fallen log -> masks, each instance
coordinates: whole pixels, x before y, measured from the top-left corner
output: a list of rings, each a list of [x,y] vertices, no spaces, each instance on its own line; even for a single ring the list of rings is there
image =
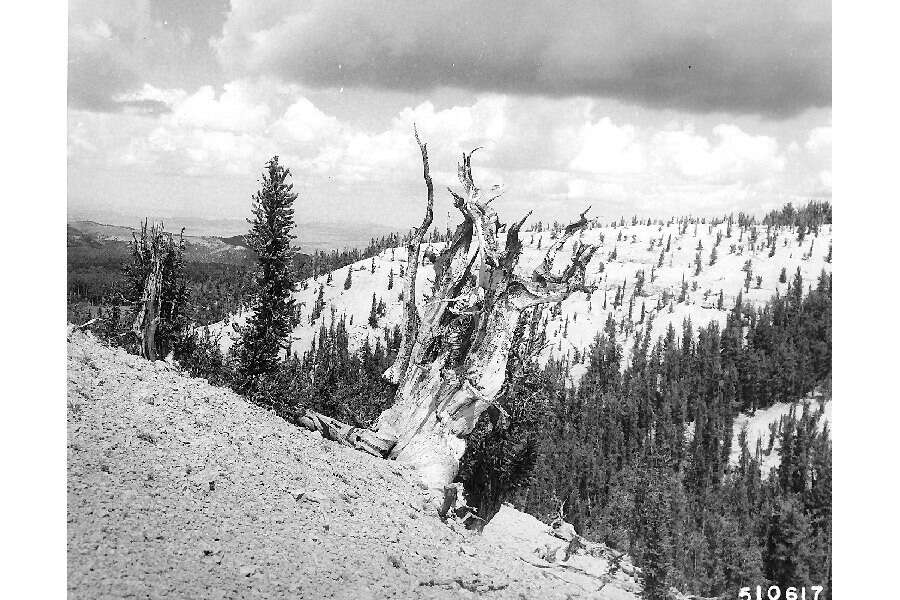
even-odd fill
[[[318,432],[325,438],[365,452],[380,458],[386,457],[397,442],[397,438],[389,433],[374,431],[366,428],[354,427],[311,410],[306,410],[295,416],[294,421],[299,425],[309,430]]]

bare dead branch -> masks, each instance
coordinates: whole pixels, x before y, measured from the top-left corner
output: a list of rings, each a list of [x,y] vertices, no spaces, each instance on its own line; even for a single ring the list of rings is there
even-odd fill
[[[84,323],[80,325],[75,325],[74,329],[78,330],[86,328],[98,321],[101,320],[101,317],[95,317]]]
[[[421,226],[413,230],[407,245],[408,255],[408,261],[404,284],[404,303],[401,334],[401,345],[394,363],[384,374],[384,378],[393,383],[398,383],[401,375],[405,370],[408,364],[417,333],[419,320],[416,305],[416,279],[422,242],[433,220],[434,190],[430,170],[427,148],[427,144],[422,142],[414,124],[414,135],[422,156],[423,166],[423,177],[425,181],[427,193],[426,210]]]
[[[558,252],[561,251],[567,241],[576,233],[586,227],[588,222],[585,217],[586,213],[590,210],[590,206],[581,213],[579,220],[570,224],[565,228],[563,233],[547,251],[542,262],[534,272],[533,277],[534,281],[554,280],[552,273],[553,265]]]
[[[500,263],[504,270],[511,274],[517,263],[522,248],[522,244],[519,235],[520,230],[524,223],[533,212],[529,210],[518,222],[514,223],[508,227],[507,232],[506,246],[500,259]]]

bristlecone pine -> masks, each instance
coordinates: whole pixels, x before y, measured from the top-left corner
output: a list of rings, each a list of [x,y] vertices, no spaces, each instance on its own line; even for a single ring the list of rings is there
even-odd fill
[[[432,222],[434,193],[426,147],[415,133],[421,151],[427,193],[426,214],[421,226],[413,230],[408,245],[408,261],[404,279],[402,341],[396,361],[383,376],[398,386],[394,404],[380,415],[375,431],[355,428],[308,410],[299,422],[329,438],[371,453],[413,465],[429,488],[439,493],[454,480],[467,438],[484,410],[494,406],[505,385],[506,368],[517,324],[525,308],[560,301],[577,291],[591,292],[585,281],[585,270],[597,248],[578,244],[564,268],[554,269],[555,260],[569,238],[587,226],[586,211],[559,236],[529,278],[514,273],[523,247],[518,234],[528,215],[508,226],[501,224],[490,203],[502,194],[496,185],[486,195],[474,182],[471,167],[472,153],[464,154],[458,168],[461,193],[448,188],[463,219],[443,251],[435,259],[435,278],[433,292],[420,315],[416,306],[416,276],[423,239]],[[502,249],[499,236],[505,229],[506,239]]]

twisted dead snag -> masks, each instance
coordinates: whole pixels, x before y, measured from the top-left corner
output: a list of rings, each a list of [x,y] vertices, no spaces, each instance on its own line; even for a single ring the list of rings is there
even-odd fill
[[[531,276],[524,277],[515,273],[522,248],[519,232],[527,216],[507,227],[503,246],[498,235],[503,227],[490,203],[501,194],[496,186],[486,196],[474,181],[471,163],[472,153],[463,155],[457,171],[462,191],[449,190],[464,219],[436,261],[432,300],[426,303],[421,314],[414,317],[415,303],[404,304],[403,348],[409,348],[409,358],[401,354],[386,375],[389,379],[400,373],[395,403],[378,418],[378,432],[396,436],[397,442],[387,457],[413,465],[430,488],[439,492],[455,478],[466,441],[482,412],[495,404],[505,382],[506,365],[517,325],[523,310],[544,303],[557,302],[578,291],[591,292],[585,281],[586,267],[597,248],[579,245],[561,272],[554,272],[554,264],[569,238],[588,225],[584,215],[566,229]],[[404,296],[408,300],[415,297],[414,278],[406,278]],[[432,199],[429,185],[428,221]],[[410,255],[410,265],[415,263],[418,255]]]
[[[163,287],[167,260],[171,264],[171,256],[179,251],[183,252],[183,229],[177,245],[171,233],[164,232],[162,224],[155,224],[148,229],[148,223],[146,219],[141,228],[140,237],[133,233],[132,253],[135,264],[132,268],[141,274],[143,278],[140,295],[135,303],[138,307],[131,331],[137,339],[141,356],[150,360],[157,360],[157,348],[156,337],[161,318]]]
[[[427,147],[415,133],[421,153],[427,193],[426,212],[421,226],[413,230],[408,243],[408,268],[405,275],[401,347],[394,363],[383,376],[398,387],[393,405],[379,416],[375,431],[353,428],[309,410],[298,423],[343,444],[413,465],[429,488],[440,496],[455,478],[467,439],[483,411],[495,405],[505,384],[507,362],[523,310],[542,304],[561,301],[577,291],[592,292],[585,280],[586,269],[597,248],[579,245],[558,274],[553,266],[569,239],[588,225],[583,212],[580,219],[566,228],[530,277],[515,274],[523,244],[518,235],[528,215],[505,227],[490,204],[502,193],[496,185],[486,195],[474,182],[471,163],[473,153],[464,153],[457,169],[462,192],[448,189],[464,219],[435,261],[435,277],[431,298],[422,308],[421,315],[416,305],[416,278],[422,243],[433,216],[433,185],[430,175]],[[502,247],[499,235],[505,228],[506,236]]]

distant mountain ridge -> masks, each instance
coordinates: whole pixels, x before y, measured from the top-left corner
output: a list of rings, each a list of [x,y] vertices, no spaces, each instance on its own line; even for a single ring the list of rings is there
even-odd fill
[[[103,250],[113,254],[127,253],[127,246],[138,229],[128,226],[110,225],[88,220],[78,220],[67,222],[67,248],[70,253],[82,249],[92,249]],[[212,236],[196,236],[184,235],[187,259],[195,261],[204,262],[242,263],[253,258],[252,253],[244,242],[242,236],[227,238]],[[179,231],[170,231],[177,236]]]
[[[404,229],[375,223],[314,222],[297,224],[293,233],[297,236],[295,243],[303,253],[310,254],[318,250],[326,251],[365,247],[374,238],[397,232]],[[149,220],[164,223],[168,231],[177,233],[185,226],[185,238],[219,239],[232,246],[243,246],[243,232],[249,231],[249,224],[243,219],[204,219],[154,218]],[[82,234],[95,234],[119,241],[130,241],[132,233],[143,219],[120,215],[107,215],[99,216],[76,213],[68,215],[67,224]],[[109,223],[133,222],[135,226],[115,225]]]

